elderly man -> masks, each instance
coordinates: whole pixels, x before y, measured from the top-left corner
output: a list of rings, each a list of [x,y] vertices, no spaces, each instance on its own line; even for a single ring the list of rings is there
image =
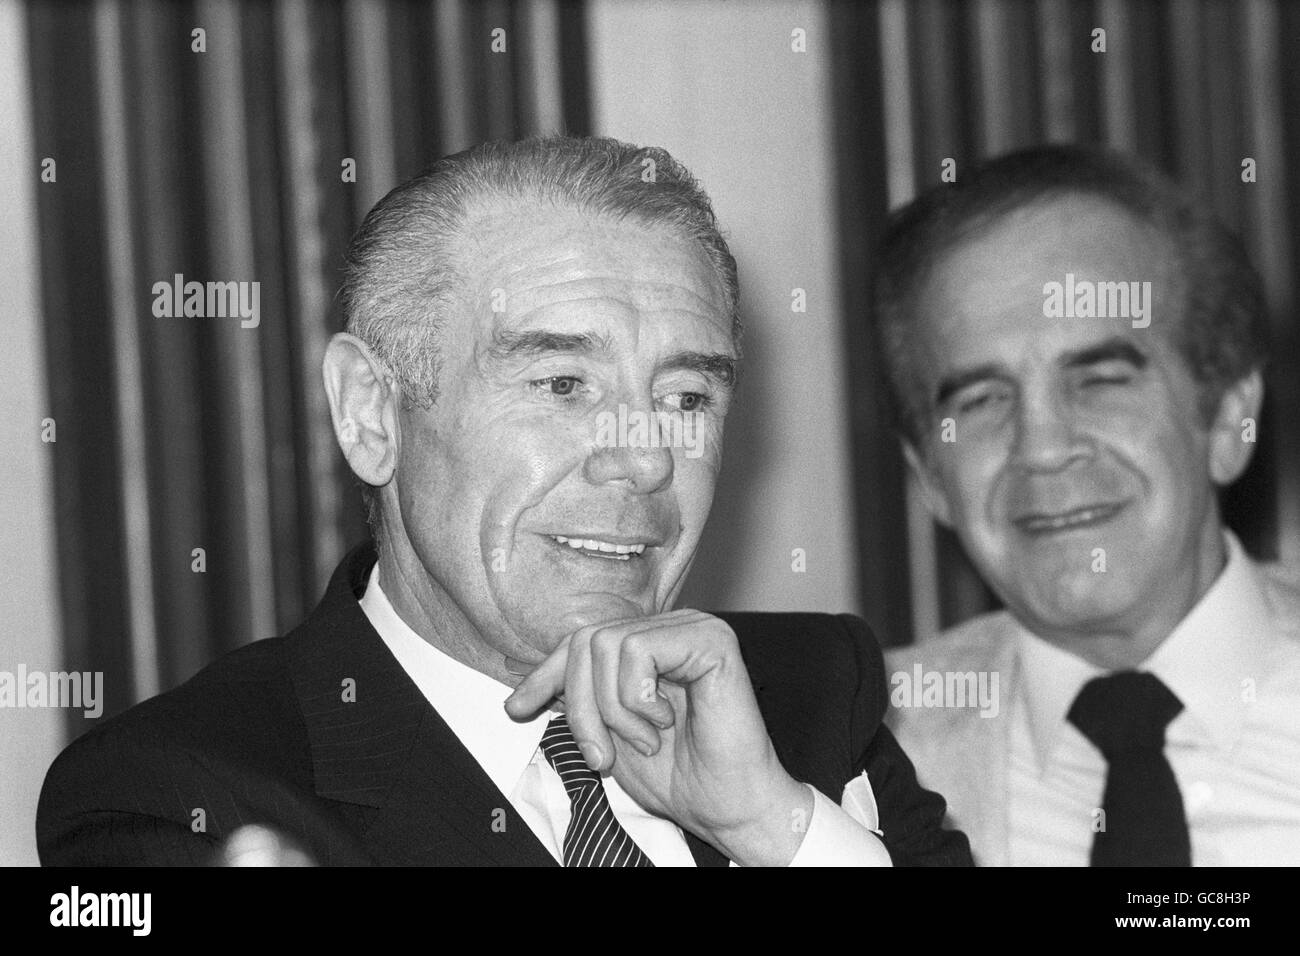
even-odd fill
[[[579,866],[969,863],[966,838],[942,829],[943,800],[918,788],[911,765],[881,721],[887,703],[880,655],[863,623],[849,616],[732,614],[673,610],[710,509],[739,355],[736,268],[700,187],[667,153],[608,140],[555,138],[483,146],[443,160],[378,203],[352,241],[342,298],[349,331],[330,342],[323,369],[336,436],[351,468],[367,487],[376,549],[364,546],[344,560],[315,614],[287,637],[256,642],[73,744],[49,773],[37,826],[45,863],[201,862],[241,824],[260,823],[296,852],[324,863],[557,864]]]
[[[904,425],[906,454],[935,518],[954,529],[970,558],[1006,607],[892,656],[897,729],[925,785],[942,788],[980,863],[1026,865],[1300,864],[1300,598],[1275,569],[1254,562],[1222,521],[1215,493],[1238,478],[1252,457],[1261,397],[1266,321],[1260,284],[1239,243],[1205,211],[1159,175],[1113,154],[1053,146],[1000,158],[924,195],[893,216],[883,241],[874,298]],[[999,701],[975,701],[965,692],[975,685],[999,688]]]

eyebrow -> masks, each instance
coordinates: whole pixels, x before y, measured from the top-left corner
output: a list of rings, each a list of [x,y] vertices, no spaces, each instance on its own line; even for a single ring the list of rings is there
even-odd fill
[[[610,353],[612,349],[609,340],[603,336],[589,333],[565,333],[543,330],[521,331],[502,330],[495,334],[488,354],[495,360],[534,356],[550,353]]]
[[[1108,361],[1125,361],[1138,370],[1145,368],[1149,361],[1148,357],[1128,340],[1120,337],[1113,337],[1097,344],[1078,350],[1064,353],[1059,360],[1060,367],[1068,369],[1085,367]],[[972,368],[955,372],[943,377],[937,385],[936,406],[941,406],[956,393],[977,382],[1006,377],[1005,371],[995,364],[986,364]]]
[[[608,338],[594,333],[563,333],[541,330],[520,332],[504,330],[496,334],[488,353],[491,358],[498,361],[521,357],[528,357],[552,353],[585,353],[610,354],[614,350]],[[686,350],[671,354],[660,363],[660,369],[684,369],[698,372],[713,379],[723,387],[733,388],[737,379],[738,362],[735,356],[725,353],[706,353]]]
[[[660,369],[684,369],[698,372],[713,379],[725,388],[733,388],[737,379],[738,362],[735,356],[724,353],[704,353],[692,351],[680,351],[669,356],[660,363]]]

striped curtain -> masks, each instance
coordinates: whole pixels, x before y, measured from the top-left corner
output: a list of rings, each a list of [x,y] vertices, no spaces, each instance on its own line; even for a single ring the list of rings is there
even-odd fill
[[[28,16],[37,157],[48,180],[39,187],[40,247],[50,392],[65,667],[105,673],[106,716],[184,680],[221,652],[292,628],[314,604],[345,549],[366,536],[358,491],[334,442],[319,374],[324,345],[340,324],[334,300],[345,242],[375,200],[432,159],[482,140],[560,130],[585,133],[589,124],[582,5],[572,0],[326,0],[70,3],[30,0]],[[255,327],[237,318],[158,317],[153,286],[183,281],[258,282],[261,314]],[[70,714],[73,735],[84,729],[79,712]]]
[[[1094,142],[1143,156],[1201,195],[1246,241],[1270,294],[1275,344],[1256,458],[1248,474],[1223,496],[1226,519],[1256,556],[1300,562],[1300,347],[1296,314],[1297,252],[1300,238],[1300,5],[1276,0],[969,0],[881,0],[872,4],[836,3],[832,8],[839,189],[847,319],[845,339],[854,391],[851,405],[864,605],[880,633],[901,641],[926,636],[995,605],[951,534],[934,526],[907,477],[876,386],[883,378],[877,341],[867,323],[865,264],[888,211],[939,180],[943,159],[955,158],[958,171],[983,158],[1044,142]],[[1249,157],[1257,163],[1257,183],[1242,183],[1242,160]],[[1105,52],[1093,52],[1098,30],[1104,30]]]

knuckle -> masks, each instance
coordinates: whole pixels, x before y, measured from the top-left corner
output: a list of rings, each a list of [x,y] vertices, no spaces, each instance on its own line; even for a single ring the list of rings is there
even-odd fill
[[[594,636],[601,629],[601,625],[585,625],[574,632],[570,640],[572,646],[580,647],[585,646],[589,646]]]
[[[733,646],[739,644],[733,630],[727,623],[716,617],[706,616],[709,632],[722,645]]]
[[[639,658],[647,655],[649,650],[650,644],[649,640],[643,633],[636,633],[628,636],[622,643],[622,647],[628,655]]]
[[[604,627],[595,631],[591,639],[591,648],[593,656],[603,660],[607,659],[616,655],[621,644],[621,635],[619,629],[608,627]]]

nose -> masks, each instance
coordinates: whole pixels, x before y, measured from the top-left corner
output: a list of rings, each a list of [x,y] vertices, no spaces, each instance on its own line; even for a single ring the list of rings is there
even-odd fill
[[[662,434],[658,417],[650,407],[638,404],[634,406],[624,405],[604,412],[609,418],[603,431],[608,438],[598,442],[589,455],[584,466],[584,476],[593,484],[619,483],[636,494],[651,494],[670,485],[674,475],[674,462],[669,435]],[[607,440],[612,434],[614,441]]]
[[[1070,407],[1059,397],[1045,395],[1022,400],[1019,410],[1012,456],[1014,464],[1027,471],[1050,472],[1060,471],[1089,455],[1090,447],[1086,439],[1077,429]]]

